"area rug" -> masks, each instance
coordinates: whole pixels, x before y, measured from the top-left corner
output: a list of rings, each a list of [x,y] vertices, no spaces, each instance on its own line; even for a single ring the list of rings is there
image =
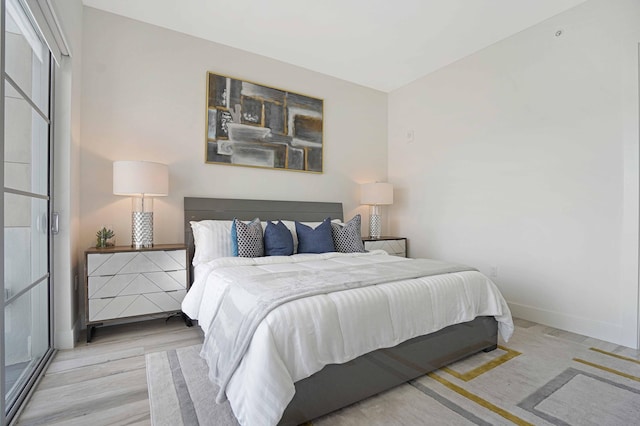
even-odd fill
[[[638,353],[595,340],[563,338],[551,335],[546,327],[532,323],[528,326],[518,326],[510,342],[489,353],[478,354],[336,412],[312,421],[313,425],[529,425],[631,425],[640,423],[640,364]],[[217,391],[207,378],[207,366],[199,356],[200,345],[161,352],[146,355],[147,374],[152,423],[157,426],[168,425],[203,426],[207,425],[230,426],[238,424],[228,404],[217,405],[214,400]]]

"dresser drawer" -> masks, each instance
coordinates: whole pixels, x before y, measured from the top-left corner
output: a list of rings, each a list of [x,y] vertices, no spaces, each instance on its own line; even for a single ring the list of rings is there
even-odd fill
[[[365,250],[369,251],[374,250],[385,250],[388,254],[396,256],[406,257],[407,253],[406,248],[406,238],[395,238],[385,237],[385,239],[363,239]]]
[[[174,250],[172,251],[123,252],[109,253],[92,253],[87,255],[87,273],[89,277],[94,276],[106,276],[120,274],[139,273],[165,271],[186,270],[186,250]]]
[[[174,291],[124,295],[106,298],[93,298],[88,301],[89,322],[95,322],[120,318],[125,318],[180,310],[181,303],[186,294],[186,290],[176,290]]]
[[[186,290],[186,269],[173,271],[163,271],[135,274],[122,274],[98,276],[88,276],[88,299],[114,297],[120,295],[141,294],[152,293],[160,291],[165,291]]]
[[[111,320],[159,313],[180,311],[182,301],[186,294],[188,276],[186,250],[183,245],[173,245],[181,249],[146,249],[136,250],[126,247],[103,250],[88,250],[86,254],[86,319],[88,324]]]

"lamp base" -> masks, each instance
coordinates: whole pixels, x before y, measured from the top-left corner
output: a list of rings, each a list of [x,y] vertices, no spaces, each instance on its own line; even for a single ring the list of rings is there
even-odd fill
[[[375,205],[372,205],[370,210],[369,223],[369,234],[371,238],[379,238],[381,235],[381,221],[382,223],[381,216],[379,206]]]
[[[135,248],[148,248],[153,246],[153,212],[148,212],[134,211],[132,214],[132,246]]]
[[[379,238],[381,235],[381,216],[376,214],[372,214],[371,216],[370,214],[369,233],[371,238]]]

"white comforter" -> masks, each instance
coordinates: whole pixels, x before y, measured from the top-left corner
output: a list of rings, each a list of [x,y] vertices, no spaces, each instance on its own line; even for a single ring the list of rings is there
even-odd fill
[[[513,325],[507,304],[493,283],[479,272],[469,271],[394,282],[300,299],[281,306],[270,313],[256,330],[248,350],[227,386],[227,397],[240,425],[275,425],[294,394],[294,383],[319,371],[327,364],[346,362],[375,349],[394,346],[408,339],[433,332],[453,324],[469,321],[478,316],[490,315],[496,317],[502,337],[507,341],[513,331]],[[251,259],[241,258],[222,258],[196,267],[194,284],[182,303],[182,310],[193,319],[197,319],[206,335],[219,305],[221,296],[231,277],[244,277],[267,273],[310,269],[319,270],[352,265],[365,265],[377,262],[404,262],[410,259],[390,256],[381,250],[368,253],[303,255]]]

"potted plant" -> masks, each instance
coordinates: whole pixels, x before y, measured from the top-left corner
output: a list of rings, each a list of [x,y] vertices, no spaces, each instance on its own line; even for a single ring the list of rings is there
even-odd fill
[[[96,248],[102,248],[111,247],[115,245],[115,234],[113,230],[105,226],[104,226],[99,230],[98,230],[96,234],[97,241]]]

